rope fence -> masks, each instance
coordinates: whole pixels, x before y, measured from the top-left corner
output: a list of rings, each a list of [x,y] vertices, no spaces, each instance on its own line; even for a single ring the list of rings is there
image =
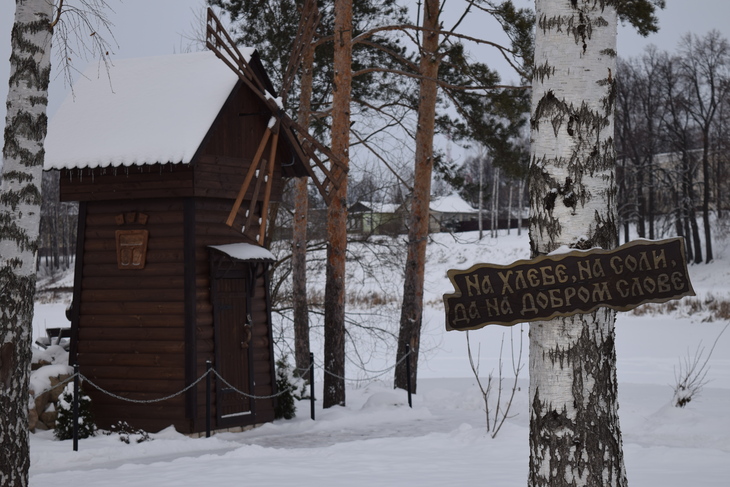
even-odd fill
[[[74,451],[78,451],[78,424],[79,414],[78,410],[80,381],[84,381],[103,394],[121,401],[138,404],[150,404],[165,401],[184,394],[204,380],[206,380],[206,437],[210,437],[211,431],[210,423],[211,413],[212,377],[215,377],[231,391],[249,399],[256,400],[274,399],[295,391],[292,386],[270,395],[260,396],[248,393],[239,389],[226,380],[219,372],[212,367],[212,363],[208,361],[206,371],[190,384],[181,390],[160,398],[150,399],[134,399],[122,396],[103,388],[79,372],[79,364],[73,365],[74,373],[59,383],[32,396],[33,401],[44,394],[67,384],[72,381],[74,385],[73,404],[73,416],[74,426],[73,437]],[[406,354],[392,366],[379,371],[367,371],[376,374],[367,378],[357,379],[347,378],[328,371],[323,365],[319,366],[325,374],[349,382],[371,382],[394,370],[397,366],[411,355],[410,348],[406,345]],[[315,420],[314,407],[315,402],[314,385],[314,378],[315,362],[313,356],[310,352],[310,366],[305,369],[297,369],[300,378],[309,373],[310,391],[311,419]],[[410,361],[406,361],[407,377],[408,382],[407,389],[409,406],[412,407],[410,373]]]

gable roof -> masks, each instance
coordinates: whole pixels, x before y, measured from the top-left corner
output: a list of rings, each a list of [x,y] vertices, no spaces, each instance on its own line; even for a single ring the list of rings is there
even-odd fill
[[[190,163],[197,150],[221,109],[239,80],[236,74],[210,51],[132,59],[116,61],[109,74],[95,65],[89,66],[50,122],[45,143],[45,169],[112,167],[165,163]],[[254,54],[254,49],[242,49],[247,61]]]
[[[457,194],[454,194],[434,199],[430,204],[430,210],[435,212],[444,213],[475,213],[479,211],[470,205]]]

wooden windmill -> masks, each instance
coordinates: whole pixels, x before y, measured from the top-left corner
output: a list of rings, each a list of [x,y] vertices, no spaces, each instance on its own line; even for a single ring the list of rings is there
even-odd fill
[[[269,122],[245,176],[237,197],[226,222],[231,227],[250,187],[254,183],[253,193],[242,232],[263,245],[266,229],[266,221],[272,186],[274,166],[279,135],[284,131],[293,136],[292,148],[305,165],[308,174],[315,184],[324,200],[328,204],[346,176],[347,168],[329,149],[308,133],[307,129],[290,118],[285,111],[285,102],[305,46],[312,40],[319,18],[315,2],[305,2],[302,18],[282,84],[281,92],[278,97],[267,89],[262,81],[251,68],[213,11],[208,7],[206,27],[206,46],[234,71],[243,83],[260,98],[270,113]],[[255,220],[257,201],[263,186],[264,190],[260,226]],[[330,168],[319,158],[318,153],[325,155],[330,160]],[[263,158],[268,146],[268,159]]]

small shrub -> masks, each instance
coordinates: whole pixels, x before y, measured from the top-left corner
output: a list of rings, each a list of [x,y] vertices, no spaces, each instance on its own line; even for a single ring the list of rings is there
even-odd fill
[[[124,421],[120,421],[116,424],[111,426],[111,430],[103,433],[108,436],[118,433],[120,441],[130,445],[132,438],[136,443],[140,443],[152,440],[148,432],[133,427]]]
[[[307,382],[301,378],[295,376],[285,356],[276,361],[276,376],[277,388],[280,394],[277,398],[275,409],[275,419],[293,419],[296,415],[296,407],[295,400],[301,400],[309,397],[306,392]]]
[[[708,364],[717,343],[720,338],[730,324],[727,324],[720,332],[716,338],[709,352],[705,355],[705,351],[700,342],[694,354],[688,353],[686,357],[680,360],[679,367],[675,369],[675,383],[673,397],[672,401],[676,407],[683,408],[695,398],[699,396],[708,382],[706,378],[709,368]]]
[[[73,439],[73,383],[69,383],[64,390],[59,399],[57,406],[58,413],[54,433],[55,438],[59,440]],[[81,391],[79,399],[78,426],[78,438],[81,439],[94,436],[97,428],[93,421],[91,410],[91,399]]]

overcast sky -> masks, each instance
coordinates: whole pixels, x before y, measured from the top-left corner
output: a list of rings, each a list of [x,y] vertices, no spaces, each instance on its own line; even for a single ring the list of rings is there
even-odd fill
[[[188,42],[183,36],[194,31],[195,14],[204,8],[205,0],[107,0],[113,9],[109,16],[114,25],[114,35],[116,40],[111,58],[115,59],[175,53],[185,49]],[[730,0],[667,0],[667,9],[660,13],[660,32],[645,39],[635,34],[631,27],[619,27],[618,48],[620,56],[627,57],[639,55],[647,44],[654,44],[663,50],[674,51],[683,33],[692,32],[702,36],[711,29],[718,29],[725,37],[730,38]],[[0,0],[0,101],[0,120],[5,120],[5,104],[9,69],[10,35],[14,14],[15,3],[11,0]],[[53,114],[68,92],[61,77],[57,77],[58,71],[54,69],[49,104],[49,115]],[[462,0],[446,0],[445,15],[461,10]],[[535,5],[532,0],[515,0],[516,5],[523,7]],[[75,65],[82,72],[88,61],[78,60]],[[489,38],[488,30],[480,23],[480,35]],[[508,73],[502,76],[508,81],[511,75]]]

